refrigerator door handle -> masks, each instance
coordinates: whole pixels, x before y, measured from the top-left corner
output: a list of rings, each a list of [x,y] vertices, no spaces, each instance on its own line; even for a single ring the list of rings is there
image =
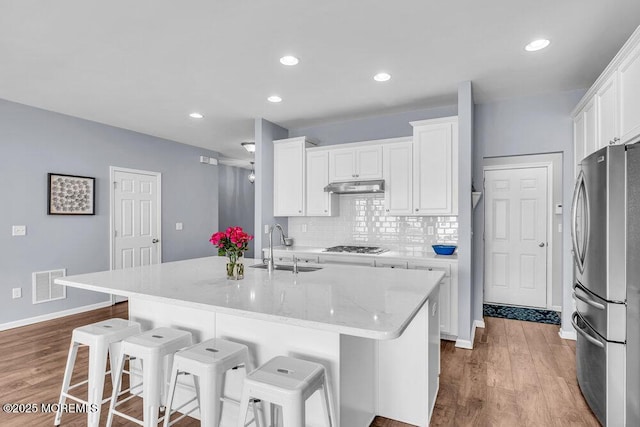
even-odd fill
[[[586,250],[587,242],[586,237],[589,231],[589,223],[588,204],[586,199],[587,195],[585,184],[586,185],[583,171],[581,171],[577,179],[572,202],[572,223],[571,230],[574,258],[580,273],[584,273],[584,261],[586,254]],[[578,241],[578,206],[581,192],[583,195],[583,215],[585,216],[584,229],[580,231],[582,232],[581,239],[583,240],[582,247]]]
[[[597,309],[601,310],[605,310],[605,306],[591,299],[580,294],[577,294],[574,290],[573,295],[573,297]]]
[[[575,319],[578,315],[578,313],[574,311],[571,318],[571,322],[577,332],[581,334],[587,341],[596,346],[600,348],[604,348],[605,346],[603,343],[586,333],[583,329],[579,327]]]

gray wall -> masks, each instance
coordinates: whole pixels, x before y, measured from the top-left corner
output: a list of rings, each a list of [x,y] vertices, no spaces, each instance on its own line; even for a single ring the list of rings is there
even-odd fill
[[[409,123],[413,121],[457,115],[457,105],[439,107],[384,115],[308,127],[291,129],[289,133],[291,137],[306,136],[317,142],[320,146],[398,137],[411,136],[413,129]]]
[[[477,189],[481,187],[484,158],[546,153],[562,153],[562,200],[564,208],[562,221],[563,225],[562,284],[563,289],[562,298],[562,329],[568,332],[573,330],[570,323],[570,316],[572,311],[571,294],[572,269],[569,219],[571,198],[573,189],[573,133],[570,113],[585,92],[585,89],[537,96],[500,101],[476,106],[474,177]],[[476,260],[474,271],[474,283],[483,284],[483,259],[482,240],[476,239],[474,249]],[[481,200],[474,213],[474,228],[476,236],[481,236],[484,230],[484,199]],[[476,297],[481,304],[482,292],[477,292]]]
[[[219,180],[219,229],[224,230],[231,226],[240,226],[251,235],[255,235],[255,198],[254,184],[249,182],[248,177],[250,171],[243,168],[221,165],[218,168]],[[255,241],[249,242],[249,250],[245,253],[245,257],[250,258],[254,258],[254,245]]]
[[[473,320],[482,320],[482,312],[478,313],[477,308],[477,301],[474,301],[475,289],[478,283],[471,280],[471,275],[473,259],[472,248],[472,217],[471,196],[472,174],[473,163],[472,156],[472,149],[474,141],[474,103],[471,81],[461,82],[458,88],[458,109],[459,133],[458,158],[459,162],[458,185],[458,222],[459,226],[458,235],[458,290],[459,304],[458,321],[459,327],[458,340],[471,341],[471,335]]]
[[[107,295],[69,288],[66,299],[35,305],[31,304],[31,272],[65,267],[70,275],[109,269],[109,165],[153,171],[162,173],[162,244],[164,262],[211,255],[215,253],[207,238],[218,228],[218,171],[216,166],[199,164],[199,155],[218,157],[217,153],[97,123],[0,100],[0,179],[4,184],[0,193],[3,202],[0,211],[0,324],[105,301]],[[48,172],[96,177],[96,216],[47,216],[47,176]],[[27,225],[26,237],[11,237],[11,225]],[[20,286],[24,296],[20,299],[11,299],[11,290]],[[176,221],[185,224],[182,231],[175,231]]]
[[[268,247],[268,237],[264,233],[264,225],[272,225],[278,222],[287,232],[288,221],[286,217],[273,217],[273,141],[288,138],[290,134],[288,130],[275,124],[261,118],[255,118],[255,140],[256,150],[255,154],[256,170],[255,193],[255,250],[258,251],[262,248]],[[258,252],[256,256],[262,256]]]

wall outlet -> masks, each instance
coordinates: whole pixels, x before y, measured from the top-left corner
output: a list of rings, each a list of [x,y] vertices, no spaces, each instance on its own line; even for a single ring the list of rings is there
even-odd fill
[[[264,228],[264,234],[268,234],[269,232],[269,225],[266,225],[265,223]]]
[[[16,225],[12,226],[12,236],[25,236],[26,234],[26,225]]]
[[[304,233],[308,232],[307,231],[307,224],[302,224],[301,231]]]
[[[177,222],[175,226],[175,229],[179,231],[183,230],[183,223],[179,222]]]
[[[13,288],[12,291],[12,298],[14,299],[21,298],[22,296],[21,288],[19,287],[17,288]]]

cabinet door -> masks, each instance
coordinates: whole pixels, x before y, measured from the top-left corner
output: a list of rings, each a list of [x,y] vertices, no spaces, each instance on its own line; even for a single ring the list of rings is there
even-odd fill
[[[598,136],[597,147],[601,148],[608,145],[613,144],[619,141],[618,133],[617,104],[617,75],[615,72],[603,85],[598,91],[595,96],[597,106],[596,108],[598,115]]]
[[[457,123],[438,123],[430,125],[423,125],[414,127],[414,186],[413,190],[414,194],[413,200],[414,214],[421,215],[440,215],[444,214],[457,215],[458,181],[458,152]]]
[[[622,62],[619,68],[619,106],[621,142],[624,143],[630,142],[640,135],[640,45]]]
[[[305,143],[304,138],[297,138],[292,141],[280,142],[274,143],[274,216],[300,216],[304,215],[305,166]]]
[[[382,179],[383,175],[383,168],[382,163],[383,153],[382,146],[375,146],[373,147],[356,149],[356,178],[360,180]]]
[[[307,192],[306,190],[307,203],[306,216],[330,216],[332,212],[331,208],[332,200],[331,194],[324,191],[325,186],[329,183],[329,151],[312,151],[307,153]]]
[[[413,185],[413,170],[412,166],[413,148],[413,142],[391,144],[383,146],[383,165],[385,185],[384,199],[386,212],[391,215],[408,215],[412,214],[413,204],[413,193],[412,189]]]
[[[577,176],[579,171],[579,164],[585,156],[585,116],[582,110],[574,119],[574,176],[578,177]]]
[[[596,151],[598,147],[597,134],[597,125],[596,104],[593,98],[587,105],[584,110],[585,130],[585,157],[591,154]]]
[[[356,174],[355,167],[356,160],[355,155],[355,149],[338,149],[329,151],[329,182],[346,181],[350,181],[354,180]]]

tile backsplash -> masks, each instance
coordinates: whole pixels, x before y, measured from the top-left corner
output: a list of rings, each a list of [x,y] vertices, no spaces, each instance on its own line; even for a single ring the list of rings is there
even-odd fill
[[[414,216],[389,216],[384,209],[384,195],[366,194],[344,195],[339,196],[340,215],[333,217],[290,217],[288,223],[289,236],[295,238],[295,245],[324,247],[347,244],[382,246],[394,250],[405,248],[428,247],[434,244],[457,244],[458,236],[458,222],[455,216],[434,217]]]

